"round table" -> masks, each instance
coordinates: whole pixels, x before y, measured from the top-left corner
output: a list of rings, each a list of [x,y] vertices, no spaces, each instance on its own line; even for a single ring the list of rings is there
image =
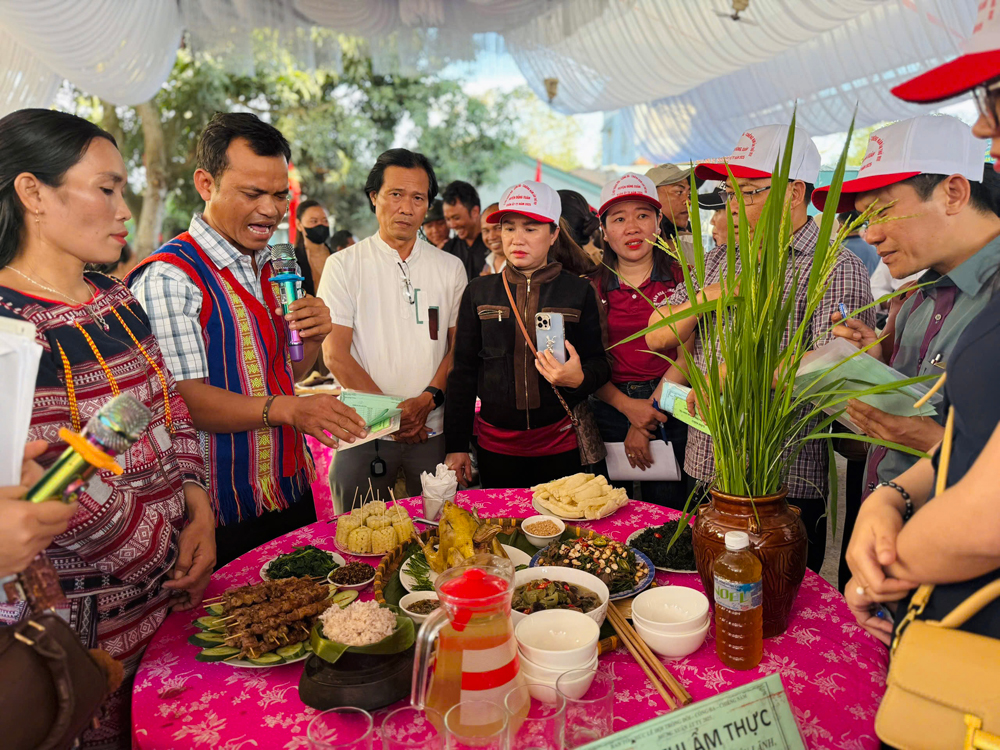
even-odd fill
[[[807,747],[857,749],[880,747],[874,731],[874,717],[885,686],[888,658],[885,647],[857,626],[839,591],[808,570],[784,634],[764,641],[764,658],[757,669],[741,672],[724,667],[715,655],[714,622],[704,646],[687,658],[664,662],[697,701],[775,672],[779,673]],[[236,750],[246,747],[290,750],[307,747],[306,727],[317,712],[301,703],[297,690],[302,663],[263,669],[244,669],[194,660],[199,650],[186,642],[195,631],[190,622],[202,612],[171,613],[149,645],[136,676],[133,697],[133,737],[140,750],[171,750],[179,747]],[[615,652],[601,657],[601,665],[613,673],[616,683],[615,727],[621,730],[664,713],[667,707],[623,646]],[[278,538],[230,563],[214,574],[206,596],[221,594],[227,588],[259,580],[259,570],[265,561],[306,542],[333,550],[335,525],[319,522]],[[580,524],[622,542],[635,530],[676,518],[678,512],[636,501],[604,520]],[[478,508],[481,517],[525,517],[533,514],[530,490],[466,491],[458,495],[459,505]],[[698,575],[657,572],[657,582],[687,585],[703,591]],[[421,514],[419,497],[402,501],[416,517]],[[369,588],[361,598],[374,596]]]

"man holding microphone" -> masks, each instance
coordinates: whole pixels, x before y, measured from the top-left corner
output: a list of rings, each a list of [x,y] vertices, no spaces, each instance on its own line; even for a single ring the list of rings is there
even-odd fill
[[[205,203],[204,213],[193,217],[188,231],[170,241],[138,266],[128,282],[150,318],[150,323],[200,435],[206,461],[210,496],[216,515],[217,564],[221,565],[269,540],[316,520],[310,487],[314,467],[303,437],[308,433],[330,447],[365,435],[363,419],[332,396],[295,397],[294,382],[310,371],[331,328],[329,311],[322,301],[309,295],[291,304],[285,319],[270,279],[275,274],[269,240],[287,210],[289,145],[278,130],[249,113],[217,114],[201,134],[194,183]],[[288,358],[288,328],[302,337],[302,358],[294,363]]]

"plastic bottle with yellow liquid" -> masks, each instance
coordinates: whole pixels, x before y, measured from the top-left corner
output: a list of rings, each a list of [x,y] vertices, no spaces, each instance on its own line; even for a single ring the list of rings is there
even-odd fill
[[[726,551],[717,558],[714,567],[714,589],[717,654],[724,665],[737,670],[753,669],[762,659],[762,627],[763,619],[762,596],[762,567],[760,561],[749,549],[749,535],[744,532],[727,532],[725,536]]]

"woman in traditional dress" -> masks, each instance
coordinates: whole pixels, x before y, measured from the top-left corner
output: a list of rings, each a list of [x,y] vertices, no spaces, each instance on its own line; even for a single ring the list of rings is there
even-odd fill
[[[43,466],[51,464],[67,446],[58,435],[60,427],[79,432],[96,411],[115,395],[126,391],[152,411],[152,422],[137,442],[116,460],[125,471],[118,477],[103,471],[86,486],[68,529],[57,536],[46,552],[58,571],[69,606],[60,611],[88,647],[103,648],[124,664],[126,680],[103,707],[99,726],[82,737],[83,748],[129,748],[132,680],[144,649],[171,607],[192,608],[199,603],[215,562],[214,519],[204,484],[204,468],[196,433],[150,329],[146,314],[123,283],[114,278],[84,271],[86,265],[112,262],[120,256],[130,215],[124,199],[127,172],[112,136],[91,123],[66,113],[36,109],[18,111],[0,119],[0,316],[33,323],[42,350],[29,437],[46,441],[49,449],[37,459]]]

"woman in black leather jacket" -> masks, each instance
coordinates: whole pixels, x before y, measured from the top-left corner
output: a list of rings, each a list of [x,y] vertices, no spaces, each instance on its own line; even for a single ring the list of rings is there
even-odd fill
[[[472,279],[461,301],[454,350],[454,365],[448,380],[445,409],[446,462],[466,485],[471,479],[470,440],[476,436],[481,482],[484,488],[528,487],[582,470],[575,431],[566,410],[584,401],[610,378],[599,306],[592,286],[578,274],[588,268],[585,254],[558,228],[561,206],[559,195],[545,183],[529,182],[509,187],[488,222],[501,224],[501,234],[507,265],[502,274]],[[565,365],[544,348],[534,355],[513,312],[515,308],[534,344],[536,313],[560,313],[565,329]],[[480,412],[475,411],[477,395],[481,402]]]

